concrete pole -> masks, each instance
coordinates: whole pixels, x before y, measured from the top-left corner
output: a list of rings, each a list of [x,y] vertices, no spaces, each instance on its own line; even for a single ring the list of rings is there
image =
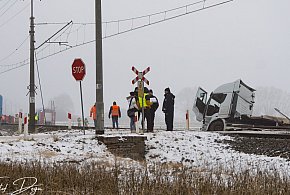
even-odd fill
[[[95,3],[95,8],[96,36],[96,121],[95,134],[104,134],[104,111],[103,92],[103,78],[102,57],[102,27],[101,6],[101,0],[96,0]]]
[[[34,25],[33,6],[33,0],[31,0],[31,8],[30,27],[30,68],[30,76],[29,95],[29,128],[28,128],[30,133],[34,133],[35,131],[35,87],[34,68],[34,53],[35,49],[34,44],[35,40],[34,35],[35,31],[34,30]]]
[[[142,81],[141,80],[142,84],[142,122],[141,120],[142,124],[142,130],[140,132],[142,135],[144,133],[145,123],[145,118],[144,113],[145,115],[144,110],[144,92],[145,94],[144,89],[144,82]]]

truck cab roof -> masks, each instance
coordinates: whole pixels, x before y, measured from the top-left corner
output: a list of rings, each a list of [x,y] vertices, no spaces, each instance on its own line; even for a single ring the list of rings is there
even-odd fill
[[[214,94],[219,93],[227,93],[236,92],[240,91],[241,86],[244,86],[245,87],[252,92],[256,91],[256,90],[252,88],[247,85],[240,79],[237,80],[233,82],[224,84],[220,86],[213,91]]]

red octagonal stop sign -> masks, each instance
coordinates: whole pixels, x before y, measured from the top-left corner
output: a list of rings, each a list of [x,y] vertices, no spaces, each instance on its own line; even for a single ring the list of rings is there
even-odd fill
[[[77,80],[75,81],[82,81],[86,73],[85,66],[85,65],[82,60],[83,59],[78,58],[76,59],[75,59],[72,65],[72,73],[73,77]]]

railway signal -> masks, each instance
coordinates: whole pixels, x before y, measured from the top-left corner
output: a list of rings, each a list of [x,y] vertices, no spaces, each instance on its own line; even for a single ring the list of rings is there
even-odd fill
[[[149,85],[149,81],[143,76],[146,74],[150,71],[150,67],[147,67],[144,71],[140,72],[139,72],[133,65],[132,70],[137,76],[136,78],[132,80],[132,84],[135,84],[138,80],[142,80],[144,82],[148,85]]]
[[[132,71],[138,76],[132,80],[132,84],[136,84],[134,83],[138,82],[138,96],[141,97],[142,97],[142,103],[144,100],[143,101],[144,96],[144,82],[148,85],[149,85],[149,81],[143,76],[146,74],[150,71],[150,67],[148,67],[144,70],[141,72],[137,70],[133,65],[132,67]],[[144,106],[142,106],[142,130],[141,135],[144,131]]]

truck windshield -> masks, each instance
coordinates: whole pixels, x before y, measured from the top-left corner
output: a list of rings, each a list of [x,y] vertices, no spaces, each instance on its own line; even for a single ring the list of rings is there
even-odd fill
[[[207,116],[211,116],[216,113],[218,113],[220,108],[220,104],[225,100],[226,96],[227,95],[222,93],[219,93],[215,94],[211,94],[210,98],[208,102],[207,110],[206,114]]]
[[[220,104],[223,102],[224,102],[225,98],[226,98],[226,94],[220,93],[215,93],[217,94],[213,94],[212,93],[211,98]]]

